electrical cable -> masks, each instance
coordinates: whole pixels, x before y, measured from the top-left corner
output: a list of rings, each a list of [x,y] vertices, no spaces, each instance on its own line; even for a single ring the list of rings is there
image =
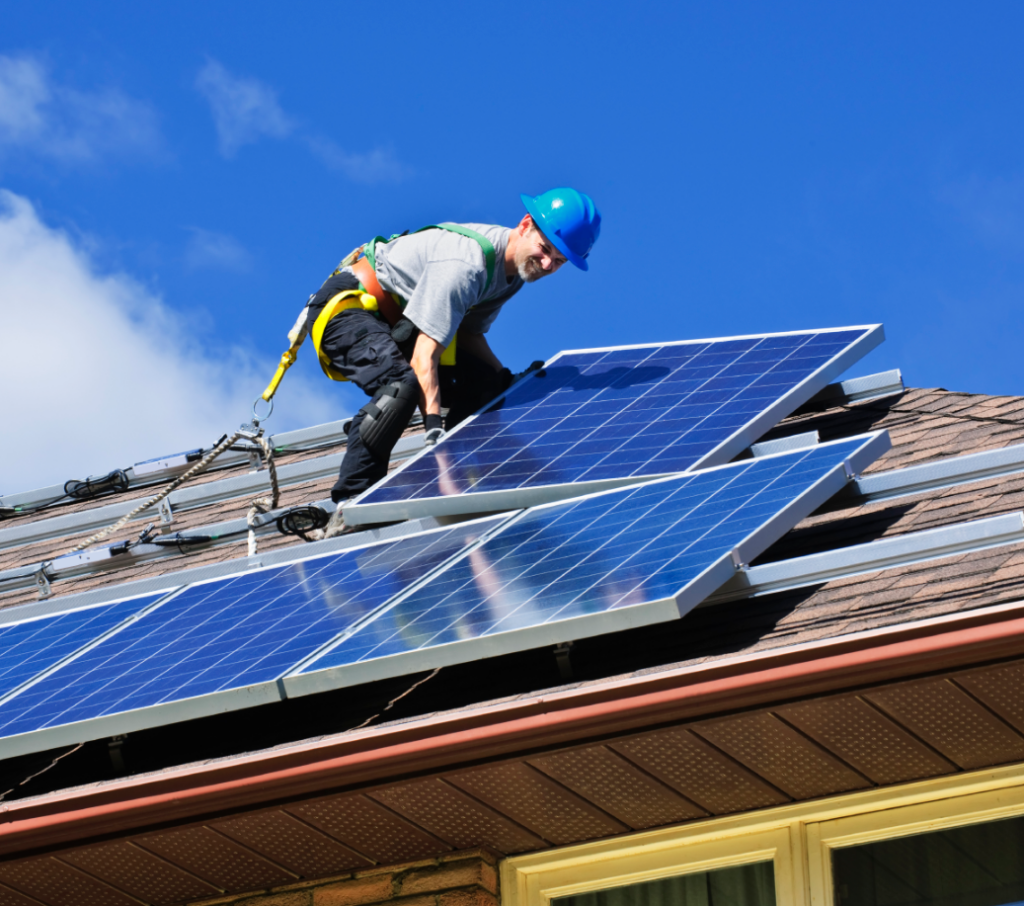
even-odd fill
[[[360,724],[344,732],[353,732],[364,728],[395,706],[399,701],[414,691],[416,688],[432,679],[441,671],[442,667],[437,667],[428,675],[415,682],[411,686],[398,696],[393,699],[379,712],[368,718]]]
[[[98,479],[87,478],[85,481],[71,480],[65,483],[64,488],[65,496],[78,500],[87,500],[109,493],[119,493],[128,489],[129,483],[127,475],[123,470],[117,469]]]
[[[54,767],[63,759],[82,748],[86,743],[83,741],[55,758],[44,768],[30,775],[13,787],[0,795],[0,801],[5,800],[7,796],[14,792],[20,787],[25,785],[34,779],[49,771]]]
[[[318,506],[312,505],[295,506],[279,516],[276,520],[276,525],[279,532],[284,535],[298,536],[308,543],[318,539],[308,537],[308,533],[325,528],[330,520],[330,515]]]
[[[33,514],[63,502],[76,502],[94,499],[98,497],[122,492],[128,489],[129,481],[125,471],[117,469],[100,478],[88,478],[84,480],[69,480],[63,485],[64,494],[42,503],[31,506],[0,506],[0,519]]]

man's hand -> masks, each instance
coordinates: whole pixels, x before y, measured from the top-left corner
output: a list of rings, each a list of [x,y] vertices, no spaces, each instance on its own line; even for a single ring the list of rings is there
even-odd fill
[[[417,336],[410,364],[419,382],[421,394],[420,405],[425,416],[440,415],[440,391],[438,379],[438,363],[443,352],[443,346],[421,331]]]
[[[437,444],[446,434],[442,425],[442,420],[440,415],[429,414],[424,418],[425,427],[424,442],[426,446],[431,447]]]

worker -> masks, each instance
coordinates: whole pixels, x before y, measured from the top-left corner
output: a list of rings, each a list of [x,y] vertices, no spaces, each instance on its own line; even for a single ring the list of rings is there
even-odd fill
[[[600,215],[589,196],[570,188],[557,188],[534,197],[521,195],[527,212],[514,229],[493,225],[444,223],[387,239],[378,237],[346,258],[310,299],[304,313],[323,370],[331,379],[352,381],[372,398],[349,423],[347,450],[331,495],[338,508],[327,534],[336,534],[342,527],[341,507],[386,475],[392,450],[418,405],[424,416],[426,444],[434,444],[461,419],[506,390],[512,379],[485,337],[503,305],[525,284],[555,272],[567,261],[587,271],[587,257],[600,232]],[[442,422],[442,405],[449,409],[447,424]]]

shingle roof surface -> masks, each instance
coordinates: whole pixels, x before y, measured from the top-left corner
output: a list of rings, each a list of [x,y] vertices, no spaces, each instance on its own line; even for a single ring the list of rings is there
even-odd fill
[[[1024,545],[1015,545],[949,557],[779,593],[700,608],[678,624],[638,630],[617,636],[619,657],[608,657],[603,673],[659,670],[902,623],[1016,599],[1024,569]],[[782,422],[768,437],[818,430],[823,441],[881,428],[889,431],[894,447],[867,470],[873,473],[1024,442],[1024,398],[975,395],[935,389],[912,389],[886,398],[798,413]],[[1024,473],[875,502],[842,495],[798,525],[760,559],[773,561],[1024,509]],[[171,556],[54,584],[54,594],[64,595],[243,557],[246,552],[244,534],[233,543]],[[174,530],[183,531],[245,515],[252,494],[175,514]],[[52,557],[72,547],[79,536],[70,536],[0,551],[0,570]],[[333,478],[286,487],[282,494],[282,507],[327,497]],[[259,538],[261,552],[303,542],[272,533]],[[34,588],[0,594],[3,607],[37,599]],[[579,642],[581,659],[612,645],[606,638]],[[202,476],[197,481],[213,481],[249,471],[246,465]],[[340,452],[337,447],[294,455],[288,462]],[[113,540],[134,537],[145,523],[135,521]],[[620,653],[634,644],[645,653],[638,660]]]

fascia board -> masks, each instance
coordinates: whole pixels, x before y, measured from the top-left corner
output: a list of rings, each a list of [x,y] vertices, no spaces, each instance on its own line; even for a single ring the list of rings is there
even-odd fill
[[[599,352],[692,345],[723,341],[857,330],[866,330],[866,334],[837,355],[706,454],[686,471],[696,471],[727,463],[753,444],[768,430],[809,400],[833,379],[885,340],[882,324],[849,327],[794,331],[652,344],[641,344],[561,351],[544,364],[545,369],[554,366],[564,356]],[[585,482],[477,493],[464,493],[454,496],[365,504],[359,502],[403,470],[411,467],[434,448],[425,448],[344,508],[346,523],[354,526],[424,515],[467,513],[475,514],[519,506],[533,506],[553,500],[562,500],[617,486],[606,482]],[[514,385],[461,423],[448,436],[453,436],[473,423],[480,413],[502,399],[513,389]],[[615,479],[620,486],[658,479],[659,475]],[[521,501],[506,506],[507,499]],[[526,493],[520,497],[509,496]]]

